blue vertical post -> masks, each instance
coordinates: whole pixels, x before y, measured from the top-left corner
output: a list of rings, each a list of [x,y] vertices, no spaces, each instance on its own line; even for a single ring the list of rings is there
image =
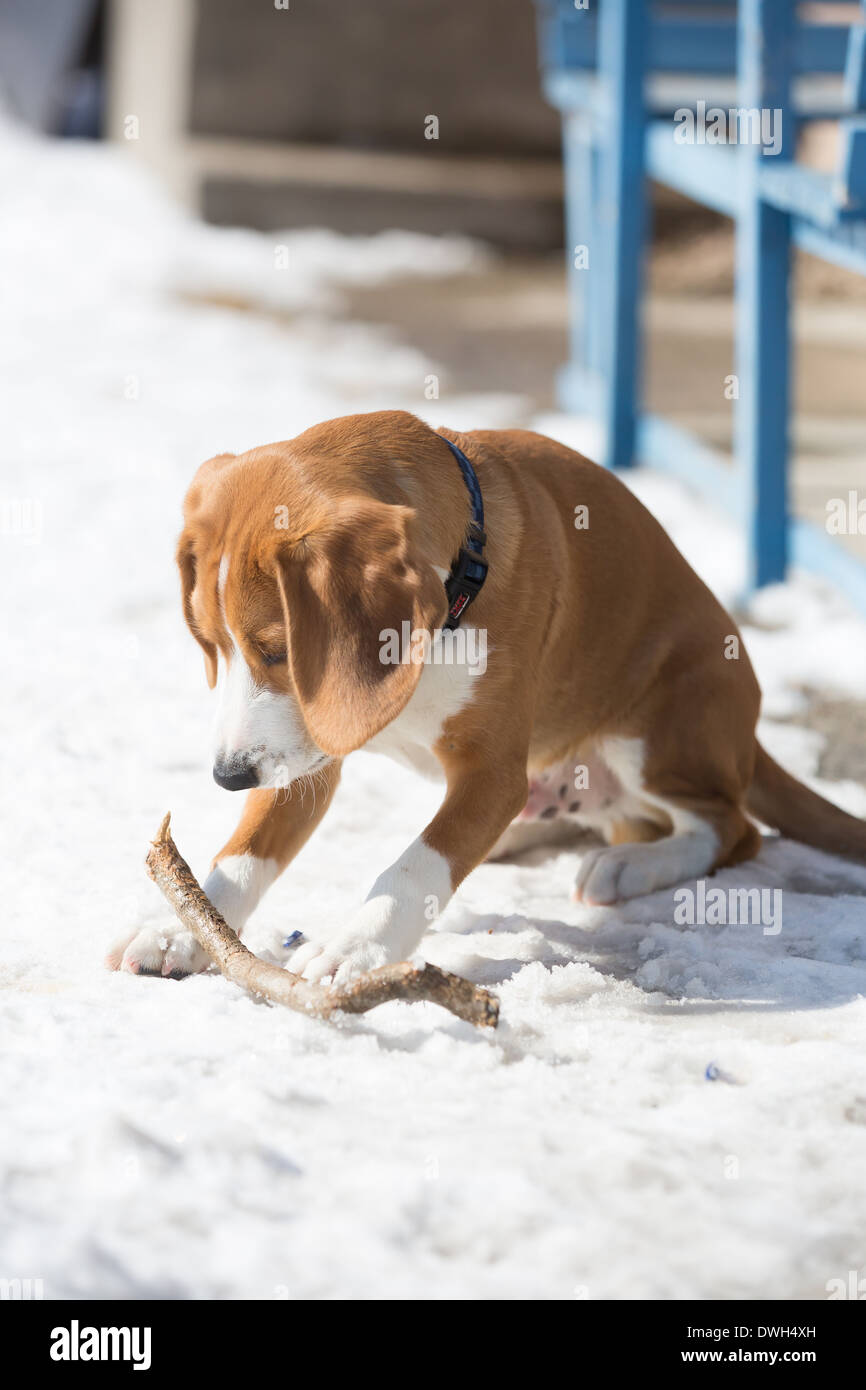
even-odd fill
[[[735,455],[745,493],[750,588],[784,579],[787,560],[788,505],[787,485],[790,355],[789,295],[790,215],[767,205],[761,198],[760,173],[763,163],[794,158],[796,135],[791,103],[791,78],[796,19],[791,0],[738,0],[738,108],[758,111],[771,131],[781,122],[781,153],[765,154],[761,143],[744,143],[735,156],[740,162],[740,205],[736,229],[737,371],[739,390],[735,423]]]
[[[598,284],[603,272],[602,247],[594,229],[594,212],[597,189],[596,154],[593,145],[591,113],[579,109],[567,113],[563,122],[563,145],[566,221],[567,282],[569,295],[570,361],[563,378],[565,405],[578,410],[585,410],[586,402],[574,397],[574,383],[585,374],[598,369],[597,335],[598,315],[596,305]],[[586,248],[586,264],[582,254],[582,248]]]
[[[841,161],[837,185],[840,190],[838,194],[847,213],[854,211],[861,217],[866,213],[866,19],[866,0],[861,1],[861,23],[850,28],[845,73],[845,98],[846,118],[840,122]]]
[[[866,106],[866,0],[861,0],[861,23],[850,27],[844,81],[845,105],[848,112],[862,111]]]
[[[605,0],[599,15],[598,70],[604,104],[599,162],[599,179],[595,233],[605,259],[598,286],[598,357],[603,385],[602,409],[606,440],[605,461],[608,467],[621,468],[633,465],[640,365],[640,316],[641,264],[645,225],[644,164],[645,111],[643,90],[647,21],[645,0]]]

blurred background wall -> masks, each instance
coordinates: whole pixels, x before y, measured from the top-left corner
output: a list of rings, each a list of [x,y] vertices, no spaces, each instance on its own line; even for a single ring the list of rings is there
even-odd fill
[[[413,231],[468,233],[509,249],[540,250],[562,245],[559,120],[540,95],[533,8],[527,0],[382,0],[360,6],[349,0],[290,0],[287,10],[262,0],[2,0],[3,41],[0,76],[5,102],[13,114],[47,132],[121,139],[187,202],[213,221],[271,229],[323,224],[348,233],[368,233],[396,225]]]
[[[175,0],[0,0],[0,104],[16,119],[46,134],[110,140],[146,167],[190,209],[214,222],[273,231],[315,226],[348,233],[374,233],[391,228],[472,235],[501,253],[472,273],[433,281],[418,275],[345,291],[357,319],[382,325],[438,363],[444,382],[465,393],[494,392],[513,397],[521,423],[555,404],[555,373],[567,356],[559,122],[541,96],[533,0],[287,0]],[[733,364],[733,230],[729,221],[670,192],[653,188],[653,236],[647,260],[645,404],[725,451],[731,444],[731,409],[720,388]],[[821,522],[826,498],[860,484],[866,440],[861,401],[866,370],[866,280],[797,252],[794,259],[796,354],[793,493],[797,511]],[[825,170],[835,163],[835,123],[811,125],[800,157]],[[866,554],[866,537],[851,536],[842,542]]]

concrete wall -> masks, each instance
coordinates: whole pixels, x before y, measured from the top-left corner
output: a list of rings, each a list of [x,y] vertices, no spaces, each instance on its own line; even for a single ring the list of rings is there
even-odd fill
[[[320,224],[360,234],[390,227],[473,234],[513,250],[545,250],[561,244],[562,218],[558,119],[540,96],[532,0],[291,0],[288,11],[264,0],[110,0],[110,132],[163,178],[177,194],[214,221],[274,229]],[[438,117],[438,139],[424,138],[429,116]],[[130,114],[136,117],[134,140],[127,135]]]
[[[540,95],[532,0],[291,0],[289,10],[277,10],[271,0],[198,0],[190,123],[194,132],[408,151],[424,149],[424,116],[434,112],[440,119],[439,149],[452,153],[556,155],[559,147],[559,121]]]

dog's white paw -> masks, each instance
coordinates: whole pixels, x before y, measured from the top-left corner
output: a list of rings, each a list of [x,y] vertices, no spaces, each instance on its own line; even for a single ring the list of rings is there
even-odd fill
[[[696,877],[711,871],[718,848],[718,840],[711,827],[706,826],[690,832],[671,836],[650,844],[631,843],[589,851],[584,857],[580,866],[573,895],[576,901],[592,905],[608,905],[652,893]]]
[[[589,851],[582,859],[576,881],[573,896],[575,901],[590,905],[610,905],[652,892],[658,886],[658,875],[653,871],[659,856],[653,848],[626,845],[618,847],[603,847]]]
[[[417,894],[407,895],[401,882],[402,894],[395,893],[389,880],[392,870],[378,880],[373,893],[348,922],[321,943],[307,942],[299,946],[289,962],[289,968],[310,981],[320,981],[330,976],[336,984],[343,985],[368,970],[407,959],[418,946],[426,924],[423,912],[424,899]],[[408,877],[405,869],[400,871],[404,879]]]
[[[154,975],[176,978],[203,971],[210,961],[198,944],[192,932],[178,925],[166,928],[149,926],[129,932],[115,944],[106,957],[106,967],[112,970],[122,970],[137,974]]]
[[[330,977],[336,985],[343,985],[365,972],[391,962],[394,958],[383,943],[354,933],[347,932],[339,934],[323,943],[307,942],[297,948],[289,962],[289,969],[311,982],[318,982]]]

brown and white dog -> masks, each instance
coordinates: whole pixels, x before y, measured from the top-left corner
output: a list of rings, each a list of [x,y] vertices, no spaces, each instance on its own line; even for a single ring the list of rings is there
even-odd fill
[[[753,857],[762,840],[751,816],[822,849],[866,860],[866,825],[820,798],[778,767],[755,740],[760,690],[734,624],[646,509],[614,475],[547,437],[524,431],[437,432],[405,412],[379,412],[329,421],[289,441],[215,458],[201,466],[188,492],[178,554],[186,620],[204,652],[209,685],[221,684],[214,775],[228,789],[250,789],[238,828],[217,856],[204,888],[231,925],[239,932],[262,895],[316,829],[338,784],[342,757],[365,746],[445,779],[443,804],[421,835],[377,879],[360,909],[327,939],[298,947],[291,965],[311,979],[349,974],[410,956],[459,883],[484,859],[590,827],[607,843],[583,857],[574,893],[583,903],[614,904]],[[458,630],[486,636],[487,668],[444,658],[445,578],[468,533],[471,495],[446,440],[455,442],[473,464],[486,507],[488,577]],[[202,969],[206,960],[189,933],[141,929],[110,958],[128,970],[178,975]],[[393,632],[426,637],[398,661],[383,659],[385,637]],[[316,795],[287,795],[286,786],[314,778]]]

